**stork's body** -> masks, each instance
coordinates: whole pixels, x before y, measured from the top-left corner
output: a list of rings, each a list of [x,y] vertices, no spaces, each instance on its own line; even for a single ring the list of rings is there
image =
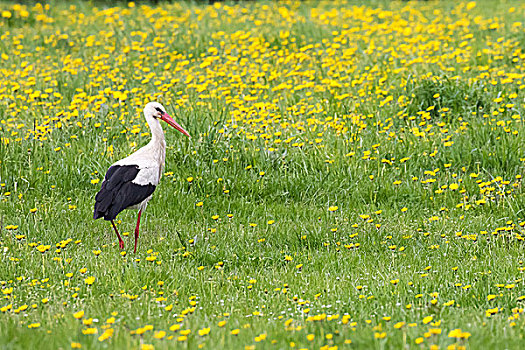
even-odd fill
[[[116,162],[108,169],[101,187],[95,198],[94,219],[103,218],[111,222],[119,240],[119,248],[124,249],[124,243],[113,221],[120,212],[125,209],[139,209],[135,233],[135,252],[136,252],[140,221],[141,215],[159,182],[164,169],[166,145],[164,135],[159,120],[163,120],[187,136],[190,135],[166,113],[163,106],[155,102],[150,102],[144,109],[144,114],[151,131],[152,139],[148,144],[129,156]]]

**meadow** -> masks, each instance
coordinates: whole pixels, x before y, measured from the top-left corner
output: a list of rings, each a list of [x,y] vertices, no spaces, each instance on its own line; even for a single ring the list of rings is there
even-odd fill
[[[0,3],[0,349],[67,349],[71,348],[190,349],[404,349],[519,349],[525,341],[525,200],[523,182],[525,159],[525,3],[513,0],[468,2],[311,2],[125,3],[110,8],[105,2]],[[117,223],[127,245],[122,252],[109,222],[92,220],[94,199],[109,165],[149,142],[150,134],[141,110],[148,101],[158,101],[192,136],[191,140],[164,126],[168,143],[165,173],[142,219],[138,252],[132,252],[136,211],[121,212]]]

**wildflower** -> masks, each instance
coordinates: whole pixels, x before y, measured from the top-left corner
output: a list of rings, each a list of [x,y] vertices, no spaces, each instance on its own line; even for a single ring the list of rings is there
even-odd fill
[[[112,337],[114,333],[114,329],[112,328],[108,328],[98,337],[98,341],[102,342]]]
[[[92,335],[97,333],[97,328],[85,328],[87,329],[83,329],[82,332],[85,335]]]
[[[49,245],[41,245],[43,244],[39,245],[36,248],[39,252],[44,253],[52,247]]]
[[[406,323],[404,322],[399,322],[395,324],[394,327],[395,329],[399,329],[403,327]]]
[[[463,332],[462,330],[458,328],[458,329],[451,330],[448,335],[449,338],[468,339],[471,335],[471,334],[467,332]]]
[[[204,328],[199,330],[198,332],[199,336],[205,336],[209,334],[210,332],[210,328],[208,327],[209,328]]]
[[[79,311],[73,314],[73,317],[77,319],[81,319],[84,315],[84,311],[82,310],[80,311]]]
[[[161,339],[165,337],[166,336],[166,332],[164,331],[158,331],[156,332],[155,333],[154,338],[159,339]]]

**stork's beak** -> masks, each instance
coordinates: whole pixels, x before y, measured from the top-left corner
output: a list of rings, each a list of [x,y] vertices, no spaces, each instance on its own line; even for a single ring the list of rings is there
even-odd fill
[[[168,114],[164,113],[161,115],[161,119],[185,135],[189,137],[191,137],[187,131],[182,127],[171,117]]]

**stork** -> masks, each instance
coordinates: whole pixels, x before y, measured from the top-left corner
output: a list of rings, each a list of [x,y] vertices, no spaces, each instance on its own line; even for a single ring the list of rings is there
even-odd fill
[[[125,209],[138,209],[138,215],[135,230],[135,240],[134,253],[136,253],[141,215],[156,188],[159,183],[165,163],[165,154],[166,146],[164,134],[159,119],[164,121],[185,135],[190,137],[189,133],[170,117],[160,103],[150,102],[145,107],[143,111],[146,120],[150,128],[152,137],[149,143],[132,154],[114,163],[107,171],[100,190],[95,196],[94,215],[95,220],[103,217],[105,221],[110,221],[119,241],[119,248],[124,250],[124,243],[115,225],[114,220],[119,213]]]

